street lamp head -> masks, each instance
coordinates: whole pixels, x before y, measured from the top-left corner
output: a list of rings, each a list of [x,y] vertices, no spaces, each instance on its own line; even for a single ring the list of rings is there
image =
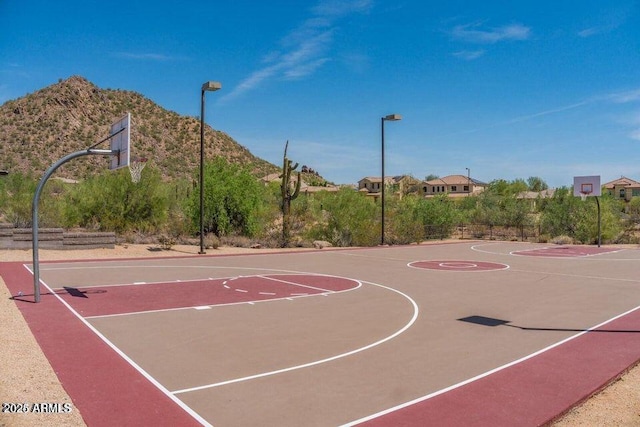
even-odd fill
[[[208,81],[202,85],[202,91],[215,91],[221,89],[221,83],[213,81]]]
[[[398,121],[402,119],[401,115],[397,114],[393,114],[389,115],[385,116],[387,117],[383,117],[383,120],[390,121]]]

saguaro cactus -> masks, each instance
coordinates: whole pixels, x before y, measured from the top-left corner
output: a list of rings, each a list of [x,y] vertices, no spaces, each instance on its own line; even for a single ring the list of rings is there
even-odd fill
[[[283,169],[281,177],[281,193],[282,199],[281,208],[283,216],[282,247],[285,247],[289,245],[290,235],[290,215],[291,201],[297,198],[300,190],[301,182],[300,171],[297,172],[297,179],[295,185],[291,182],[291,172],[298,168],[298,163],[292,166],[292,161],[287,156],[288,142],[287,140],[285,147],[283,159]]]

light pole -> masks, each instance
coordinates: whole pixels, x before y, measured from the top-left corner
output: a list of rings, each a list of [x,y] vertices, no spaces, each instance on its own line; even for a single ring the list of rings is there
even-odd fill
[[[381,206],[382,210],[381,225],[381,245],[385,245],[385,238],[384,240],[385,232],[385,165],[384,142],[385,138],[384,125],[385,121],[398,121],[402,119],[401,115],[397,114],[392,114],[381,118],[381,171],[382,175],[381,180]]]
[[[468,170],[467,171],[467,185],[468,189],[467,191],[469,197],[471,191],[470,180],[470,169],[468,167],[464,169]]]
[[[200,212],[199,216],[200,234],[200,249],[199,254],[205,254],[204,245],[204,225],[203,221],[204,213],[204,127],[205,105],[205,91],[215,91],[221,89],[221,85],[219,82],[209,81],[202,85],[201,92],[201,112],[200,135],[200,170],[199,175],[200,197]]]

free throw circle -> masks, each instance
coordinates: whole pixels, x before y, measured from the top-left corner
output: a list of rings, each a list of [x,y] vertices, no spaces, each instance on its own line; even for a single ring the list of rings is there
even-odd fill
[[[423,269],[447,271],[464,271],[468,272],[502,270],[509,268],[506,264],[490,262],[478,261],[454,260],[424,260],[420,261],[415,261],[408,264],[409,267]]]

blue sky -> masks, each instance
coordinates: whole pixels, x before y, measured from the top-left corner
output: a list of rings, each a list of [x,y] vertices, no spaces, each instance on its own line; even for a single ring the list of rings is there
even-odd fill
[[[364,176],[380,176],[380,117],[394,113],[402,115],[402,122],[385,122],[386,174],[410,174],[421,179],[428,175],[470,174],[482,181],[540,176],[552,187],[572,184],[575,175],[601,175],[603,183],[624,175],[640,181],[640,1],[458,1],[434,2],[421,0],[213,1],[70,1],[0,0],[0,103],[26,95],[72,75],[81,75],[102,88],[134,90],[176,113],[200,117],[200,86],[209,79],[223,83],[220,91],[206,94],[208,124],[225,132],[259,156],[279,165],[285,141],[289,140],[290,157],[317,170],[326,178],[337,183],[354,183]]]

